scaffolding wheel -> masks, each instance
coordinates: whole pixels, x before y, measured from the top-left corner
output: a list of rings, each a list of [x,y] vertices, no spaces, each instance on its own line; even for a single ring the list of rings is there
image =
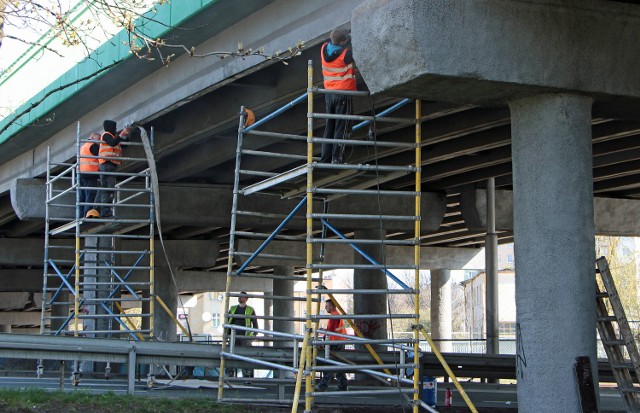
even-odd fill
[[[80,384],[81,374],[81,373],[76,371],[71,374],[71,382],[73,386],[77,386]]]
[[[156,382],[155,380],[155,376],[151,375],[148,375],[147,378],[147,388],[150,389],[154,387]]]

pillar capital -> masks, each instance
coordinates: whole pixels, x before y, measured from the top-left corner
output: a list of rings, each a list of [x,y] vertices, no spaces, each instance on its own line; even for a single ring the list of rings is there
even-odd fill
[[[544,1],[402,0],[371,0],[355,9],[352,18],[352,32],[355,60],[371,92],[461,103],[496,104],[538,93],[563,91],[597,97],[611,106],[640,105],[640,79],[627,68],[640,66],[640,51],[637,47],[637,40],[640,36],[640,8],[615,2],[548,0]]]

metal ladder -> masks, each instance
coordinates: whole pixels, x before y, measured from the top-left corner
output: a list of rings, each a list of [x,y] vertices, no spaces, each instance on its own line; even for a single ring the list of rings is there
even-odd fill
[[[597,328],[624,403],[628,412],[640,412],[640,387],[634,386],[640,376],[640,358],[636,344],[611,274],[608,263],[605,257],[601,257],[596,260],[596,292]]]
[[[114,172],[110,174],[118,181],[113,189],[113,217],[85,218],[79,192],[85,188],[81,186],[78,172],[81,145],[89,141],[81,138],[80,127],[78,123],[76,145],[76,162],[52,162],[50,148],[47,154],[45,249],[40,331],[44,335],[68,335],[90,337],[107,337],[143,340],[153,336],[154,290],[154,205],[153,186],[149,168],[136,172]],[[131,162],[147,164],[147,157],[126,156],[121,158],[124,164]],[[135,146],[141,147],[142,143],[124,142],[125,151],[135,152]],[[77,386],[80,371],[78,367],[73,373],[72,382]],[[38,363],[38,374],[42,373],[42,363]],[[109,376],[110,368],[108,364],[104,374]],[[89,173],[97,175],[105,173]]]
[[[329,92],[313,86],[313,68],[309,61],[307,92],[279,110],[252,125],[245,125],[242,107],[239,125],[225,300],[225,316],[218,398],[225,401],[247,400],[226,395],[241,378],[226,377],[225,366],[239,361],[281,372],[279,380],[295,387],[293,400],[284,398],[283,391],[279,392],[282,402],[292,404],[292,412],[297,410],[303,383],[305,411],[311,411],[314,398],[337,396],[337,392],[315,393],[314,386],[317,374],[334,370],[363,373],[389,383],[393,386],[350,390],[338,393],[340,397],[368,397],[374,394],[403,396],[418,411],[419,314],[420,204],[420,158],[421,103],[417,100],[414,118],[392,118],[385,115],[412,101],[406,99],[389,103],[390,107],[374,116],[314,114],[314,94]],[[313,136],[313,119],[328,119],[332,117],[362,122],[352,128],[356,130],[375,122],[415,128],[416,142],[384,142],[366,139],[349,139],[341,142],[353,147],[383,148],[394,151],[412,150],[416,153],[408,165],[386,165],[375,163],[325,164],[313,157],[314,147],[324,140]],[[232,325],[229,298],[239,296],[231,285],[241,277],[306,282],[306,291],[303,297],[284,295],[248,295],[265,299],[304,302],[303,314],[297,317],[255,316],[265,322],[277,320],[295,323],[295,334]],[[354,294],[408,294],[417,307],[409,314],[346,314],[336,298]],[[381,271],[402,287],[328,289],[323,286],[323,273],[335,269],[363,269]],[[319,322],[339,317],[354,328],[355,335],[340,342],[349,346],[362,346],[370,352],[371,362],[360,364],[348,360],[349,352],[344,352],[338,357],[324,350],[332,333],[324,331],[326,338],[318,338]],[[373,215],[329,211],[325,208],[338,198],[357,199],[365,196],[396,197],[399,203],[406,203],[411,213],[406,215],[389,212]],[[382,248],[390,246],[405,246],[413,250],[411,262],[393,267],[412,271],[414,281],[410,287],[391,273],[384,262],[376,262],[362,250],[372,246]],[[258,131],[257,127],[306,99],[307,103],[307,135]],[[345,228],[346,221],[353,225],[364,221],[377,222],[386,220],[405,220],[411,229],[403,239],[355,239],[352,228]],[[388,323],[400,319],[411,319],[415,335],[408,339],[368,339],[357,329],[359,322],[373,320]],[[249,352],[234,348],[234,333],[240,330],[260,333],[265,350]],[[416,177],[414,191],[378,190],[376,185],[407,175]],[[332,249],[355,249],[367,263],[324,261]],[[253,265],[281,267],[279,263],[295,266],[294,272],[289,274],[253,270]],[[337,304],[341,312],[339,316],[320,314],[320,305],[327,297]],[[271,152],[264,148],[278,141],[288,141],[296,153]],[[279,163],[284,171],[280,174],[258,169],[259,158],[270,158],[270,167]],[[414,369],[413,378],[406,378],[401,374],[407,369]],[[384,362],[376,353],[372,345],[385,352]],[[368,96],[368,92],[343,92],[354,96]],[[274,232],[261,232],[256,229],[271,225]],[[277,203],[291,212],[287,214],[274,207]],[[273,342],[273,352],[265,349]],[[413,352],[413,358],[405,358],[408,352]]]

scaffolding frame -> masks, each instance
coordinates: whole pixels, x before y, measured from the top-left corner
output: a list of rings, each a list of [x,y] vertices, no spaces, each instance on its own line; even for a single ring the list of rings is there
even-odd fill
[[[45,233],[43,287],[40,330],[42,335],[71,335],[75,336],[126,338],[137,341],[154,337],[154,287],[155,223],[154,190],[150,166],[139,172],[82,172],[87,175],[96,175],[98,179],[110,177],[117,181],[112,189],[96,186],[85,186],[81,183],[79,167],[81,159],[106,159],[100,156],[80,156],[80,149],[83,144],[100,142],[82,138],[78,122],[76,136],[76,162],[53,162],[50,147],[47,154]],[[93,202],[80,202],[82,190],[112,191],[112,203],[103,203],[98,200],[99,192]],[[83,210],[86,204],[96,208],[104,207],[112,209],[112,217],[86,218]],[[149,162],[147,158],[127,156],[118,160],[145,163]],[[76,386],[79,381],[80,366],[76,362],[72,379]],[[143,146],[141,142],[121,142],[124,147]],[[37,373],[43,373],[41,361]],[[127,312],[139,307],[141,312]],[[107,365],[107,376],[111,368]]]
[[[240,379],[226,377],[226,361],[239,361],[295,374],[294,400],[281,400],[291,403],[293,412],[297,412],[303,380],[305,412],[311,412],[315,397],[319,395],[314,389],[316,373],[327,371],[357,371],[393,383],[397,388],[377,389],[376,394],[401,394],[417,413],[419,406],[429,409],[419,398],[419,382],[420,334],[425,332],[419,324],[420,220],[422,123],[421,102],[415,100],[415,117],[411,119],[386,116],[412,101],[405,98],[374,116],[314,114],[313,99],[315,93],[340,93],[356,96],[368,96],[368,92],[352,91],[329,91],[313,86],[313,64],[309,60],[306,93],[252,125],[245,125],[245,107],[240,112],[231,218],[224,319],[218,397],[220,401],[240,401],[224,396],[224,390]],[[303,334],[288,334],[234,325],[231,320],[239,317],[229,314],[230,298],[238,295],[230,291],[233,278],[247,276],[296,281],[305,281],[305,317],[287,317],[290,322],[304,322]],[[414,163],[407,165],[322,164],[313,156],[314,144],[331,143],[335,141],[313,136],[313,119],[341,119],[360,122],[352,128],[352,132],[376,122],[387,122],[402,126],[415,125],[415,141],[411,143],[344,139],[340,143],[355,146],[388,147],[415,151]],[[409,294],[413,296],[413,314],[369,314],[347,315],[334,296],[340,294]],[[413,200],[414,214],[407,216],[388,214],[369,215],[361,214],[335,214],[327,212],[329,203],[339,197],[373,195]],[[407,240],[351,239],[329,221],[347,218],[351,220],[389,220],[413,222],[413,236]],[[326,289],[323,285],[323,271],[341,268],[380,270],[399,285],[400,289]],[[328,345],[328,337],[341,335],[318,329],[319,321],[333,318],[343,319],[353,327],[356,336],[347,336],[344,344],[365,346],[375,364],[357,365],[334,355],[325,347],[324,356],[319,356],[319,347]],[[254,354],[243,355],[236,353],[235,344],[237,331],[292,340],[293,365],[261,359]],[[413,270],[414,284],[412,288],[391,273],[384,263],[377,262],[361,249],[360,245],[401,245],[413,248],[413,264],[397,267]],[[402,318],[413,319],[413,339],[366,339],[357,327],[356,321],[371,319],[390,321]],[[305,99],[307,103],[307,136],[255,130],[262,125]],[[288,215],[238,207],[240,198],[257,193],[273,195],[284,200],[299,199]],[[251,273],[252,264],[259,257],[273,263],[279,260],[305,267],[305,276]],[[330,244],[348,246],[364,257],[370,264],[324,264],[325,247]],[[306,143],[306,154],[265,152],[260,142],[247,145],[246,137],[278,139]],[[288,162],[306,161],[303,165],[278,173],[243,168],[242,155],[250,157],[266,156],[286,166]],[[290,242],[305,242],[304,255],[266,253],[265,249],[275,240]],[[414,191],[397,191],[381,190],[377,185],[407,174],[415,175]],[[241,221],[247,217],[274,220],[275,229],[272,233],[258,232]],[[303,233],[284,234],[304,207],[306,211],[304,219],[305,229]],[[339,316],[319,314],[323,293],[338,307]],[[371,345],[386,347],[398,354],[397,361],[385,364]],[[240,251],[240,240],[263,241],[251,251]],[[372,390],[347,390],[347,395],[370,395]],[[322,212],[313,211],[315,200],[322,200]],[[323,396],[345,396],[345,392],[322,392]],[[412,378],[401,377],[405,369],[413,369]],[[249,177],[250,183],[241,187],[241,176]],[[270,296],[270,299],[295,299],[294,297]],[[253,317],[268,320],[284,317]],[[318,339],[318,331],[325,335],[325,339]]]

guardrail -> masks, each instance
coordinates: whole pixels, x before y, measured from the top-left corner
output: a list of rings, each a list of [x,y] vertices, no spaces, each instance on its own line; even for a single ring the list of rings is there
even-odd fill
[[[134,390],[136,364],[182,365],[191,366],[218,367],[220,348],[216,346],[207,346],[189,343],[173,343],[154,341],[131,341],[119,339],[108,339],[27,335],[0,333],[0,357],[11,358],[42,360],[77,361],[88,361],[122,363],[127,365],[127,394],[133,394]]]
[[[220,361],[220,344],[181,343],[152,341],[136,341],[79,337],[64,337],[0,333],[0,357],[6,358],[41,360],[113,362],[127,365],[127,393],[133,395],[137,364],[184,366],[195,366],[207,368],[218,368]],[[515,357],[511,355],[494,355],[444,353],[445,358],[454,369],[456,375],[463,377],[500,378],[515,379]],[[270,361],[282,363],[292,358],[291,349],[268,347],[243,347],[235,349],[239,355],[250,355],[255,351],[260,351],[263,356]],[[423,369],[436,376],[444,375],[444,371],[434,355],[427,352],[422,355],[421,364]],[[608,361],[600,359],[598,365],[600,382],[614,381]],[[353,351],[348,357],[355,362],[370,362],[370,356],[364,352]],[[394,355],[383,352],[379,354],[384,362],[394,362]],[[245,363],[237,362],[238,368]]]

